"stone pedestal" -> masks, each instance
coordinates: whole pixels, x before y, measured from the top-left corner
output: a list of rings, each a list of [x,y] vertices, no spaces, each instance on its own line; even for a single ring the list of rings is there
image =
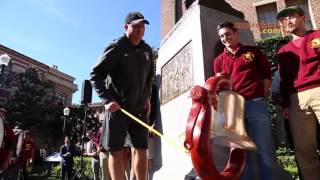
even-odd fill
[[[159,57],[157,61],[157,74],[161,75],[160,93],[161,105],[161,125],[163,133],[177,142],[183,148],[184,134],[187,120],[191,106],[191,99],[188,98],[191,88],[195,85],[203,85],[206,79],[213,75],[212,62],[215,56],[219,54],[218,50],[222,51],[216,28],[219,23],[226,20],[239,23],[245,21],[242,19],[218,10],[219,8],[211,8],[199,1],[195,1],[164,39],[162,40],[159,52]],[[162,163],[160,169],[154,173],[154,180],[172,179],[183,180],[185,176],[192,168],[192,164],[190,155],[184,153],[162,140],[161,143],[161,151]],[[254,44],[253,34],[248,29],[240,30],[241,41],[245,44]],[[222,154],[226,152],[217,152],[220,157],[216,163],[223,167],[225,163],[225,159]]]

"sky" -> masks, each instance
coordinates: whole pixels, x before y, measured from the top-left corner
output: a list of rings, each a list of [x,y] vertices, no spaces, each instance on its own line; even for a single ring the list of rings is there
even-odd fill
[[[78,85],[78,90],[73,96],[73,103],[80,104],[81,98],[81,88],[83,80],[88,79],[90,71],[96,63],[97,59],[107,44],[120,36],[124,33],[124,19],[128,12],[135,11],[141,12],[150,23],[146,28],[144,40],[152,47],[158,48],[160,43],[160,16],[161,4],[160,0],[120,0],[116,1],[106,0],[0,0],[0,44],[30,57],[51,67],[54,65],[58,66],[58,70],[74,77],[75,79],[74,83]],[[93,90],[93,102],[98,102],[99,99]]]

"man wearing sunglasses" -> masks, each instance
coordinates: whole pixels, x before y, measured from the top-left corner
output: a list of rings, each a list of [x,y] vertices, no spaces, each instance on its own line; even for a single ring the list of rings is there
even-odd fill
[[[283,100],[281,104],[283,108],[283,113],[285,117],[289,117],[289,122],[292,135],[295,153],[297,160],[303,179],[312,180],[320,180],[320,172],[319,157],[317,153],[318,148],[317,139],[317,125],[320,121],[320,30],[308,31],[305,22],[305,13],[299,6],[292,6],[282,10],[277,14],[277,18],[283,31],[292,35],[293,39],[289,43],[285,45],[278,51],[279,69],[281,80],[280,87]]]

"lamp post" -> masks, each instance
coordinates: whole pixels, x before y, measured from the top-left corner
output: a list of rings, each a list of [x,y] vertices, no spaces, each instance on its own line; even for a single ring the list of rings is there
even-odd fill
[[[11,58],[8,54],[4,54],[0,55],[0,66],[1,70],[0,71],[0,75],[2,75],[3,71],[6,66],[8,66],[9,62],[10,64]]]
[[[65,107],[63,110],[64,117],[63,130],[63,136],[65,136],[65,134],[66,120],[67,116],[69,116],[70,110],[68,107]]]
[[[11,60],[11,56],[10,58],[8,54],[3,54],[1,55],[0,56],[0,87],[2,87],[4,79],[3,74],[5,69],[9,64]]]

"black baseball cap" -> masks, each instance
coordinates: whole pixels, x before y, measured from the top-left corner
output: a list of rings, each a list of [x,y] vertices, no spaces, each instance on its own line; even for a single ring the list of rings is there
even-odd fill
[[[128,13],[125,19],[125,24],[130,24],[134,25],[140,23],[140,22],[144,22],[145,24],[149,24],[149,21],[145,19],[143,15],[139,12],[136,11]]]
[[[286,8],[285,8],[278,12],[276,18],[277,16],[278,21],[281,17],[285,17],[292,14],[297,13],[300,15],[305,15],[304,11],[301,7],[297,6],[291,6]]]

